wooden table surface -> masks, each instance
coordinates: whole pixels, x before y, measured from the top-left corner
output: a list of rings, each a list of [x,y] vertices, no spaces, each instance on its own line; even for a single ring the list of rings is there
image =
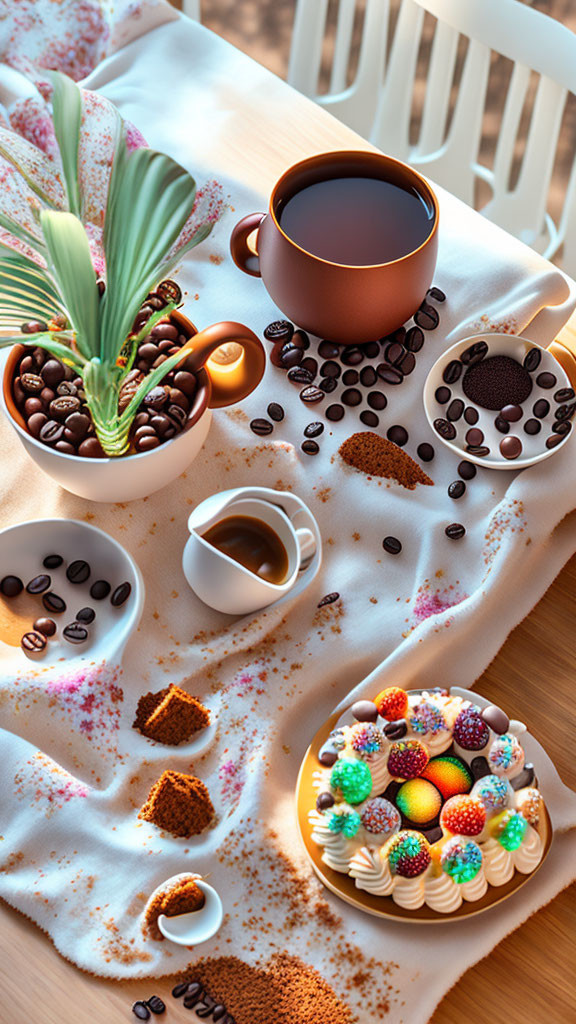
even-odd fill
[[[432,1024],[535,1024],[574,1021],[575,988],[572,940],[576,930],[575,887],[571,887],[500,944],[487,958],[468,971],[442,1001],[432,1019]],[[576,590],[576,555],[525,621],[517,627],[479,681],[478,689],[497,704],[517,708],[519,691],[522,695],[522,718],[547,749],[565,782],[576,789],[576,762],[570,752],[574,729],[566,710],[573,698],[576,643],[573,613]],[[109,982],[85,974],[62,959],[43,932],[17,912],[2,903],[0,938],[3,994],[0,1003],[0,1022],[7,1024],[81,1024],[94,1020],[109,1024],[131,1020],[130,1004],[155,992],[165,997],[172,987],[170,981]],[[328,149],[372,147],[320,109],[294,93],[287,103],[286,86],[272,78],[266,95],[252,96],[250,103],[239,102],[228,140],[240,178],[267,192],[284,167],[302,157]],[[190,1014],[170,1000],[170,1021],[190,1021]],[[248,151],[241,142],[252,125],[253,144]],[[576,322],[564,330],[576,337]]]

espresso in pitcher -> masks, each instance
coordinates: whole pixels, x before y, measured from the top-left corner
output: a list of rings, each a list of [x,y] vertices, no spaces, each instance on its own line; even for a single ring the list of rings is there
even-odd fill
[[[206,541],[259,577],[272,584],[282,585],[288,577],[289,561],[287,552],[282,542],[274,530],[266,523],[254,517],[239,515],[234,515],[224,518],[209,528],[202,536]]]
[[[350,266],[365,266],[389,263],[415,251],[426,241],[434,226],[434,210],[432,204],[413,187],[403,187],[388,180],[358,176],[341,176],[313,182],[303,187],[282,203],[277,210],[280,226],[287,236],[300,247],[315,256],[330,262]]]

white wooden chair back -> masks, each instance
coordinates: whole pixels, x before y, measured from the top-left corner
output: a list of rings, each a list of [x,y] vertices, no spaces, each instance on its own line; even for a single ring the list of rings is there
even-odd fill
[[[200,21],[201,19],[200,0],[182,0],[182,9],[183,13],[192,19]]]
[[[576,275],[576,163],[570,179],[561,216],[555,224],[546,209],[567,94],[576,94],[576,36],[559,22],[515,0],[402,0],[392,41],[388,46],[391,15],[390,0],[367,0],[357,75],[349,87],[346,80],[356,0],[340,0],[330,87],[325,95],[316,94],[328,0],[298,0],[289,80],[389,154],[408,161],[472,206],[478,177],[489,184],[492,194],[482,213],[550,258],[564,243],[563,266]],[[479,164],[488,83],[493,55],[502,55],[514,64],[508,87],[502,98],[502,116],[492,169]],[[418,61],[426,12],[436,20],[427,72],[418,140],[411,144],[410,135]],[[518,132],[534,72],[538,81],[519,172],[512,188],[510,182]],[[458,55],[462,58],[462,40],[468,40],[455,101],[452,92]],[[448,129],[450,106],[454,104]]]

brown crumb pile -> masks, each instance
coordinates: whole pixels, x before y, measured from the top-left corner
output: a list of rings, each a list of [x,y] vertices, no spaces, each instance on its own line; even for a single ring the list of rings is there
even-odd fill
[[[434,482],[408,454],[399,446],[371,431],[353,433],[339,448],[339,454],[346,463],[370,476],[394,479],[405,488],[412,490],[419,484],[433,486]]]
[[[163,941],[164,937],[157,924],[158,917],[162,914],[168,917],[196,911],[202,908],[205,902],[205,897],[193,878],[182,877],[166,888],[157,893],[146,908],[142,929],[144,934],[157,941]]]
[[[176,836],[186,838],[200,833],[209,826],[214,816],[214,809],[207,789],[203,782],[194,776],[167,769],[151,788],[147,801],[139,813],[139,818],[151,822],[160,828]]]
[[[141,697],[138,704],[133,728],[137,729],[148,738],[167,745],[177,745],[190,739],[193,733],[208,726],[210,721],[210,714],[201,702],[173,683],[156,693],[150,692]]]
[[[296,957],[283,953],[273,955],[267,962],[252,967],[234,956],[199,960],[194,966],[190,981],[200,981],[212,998],[225,1005],[237,1024],[339,1024],[351,1024],[353,1019],[351,1011],[338,997],[334,991],[316,970]]]

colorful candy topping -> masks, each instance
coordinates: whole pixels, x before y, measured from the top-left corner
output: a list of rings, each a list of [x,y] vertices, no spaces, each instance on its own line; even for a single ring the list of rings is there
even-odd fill
[[[471,840],[465,840],[458,836],[453,836],[443,846],[440,858],[441,867],[454,881],[460,884],[468,882],[475,878],[482,866],[482,853],[479,846]]]
[[[486,822],[486,809],[480,800],[470,795],[461,794],[450,798],[443,807],[440,818],[440,823],[443,829],[456,835],[475,836],[481,834]]]
[[[362,756],[367,755],[381,751],[385,744],[384,734],[374,723],[359,723],[351,727],[350,735],[352,748]]]
[[[422,699],[419,703],[412,708],[410,714],[410,725],[414,732],[422,735],[429,734],[436,734],[447,729],[447,724],[443,714],[439,707],[426,699]]]
[[[392,874],[407,878],[415,877],[423,873],[430,863],[429,845],[425,838],[418,832],[407,830],[403,830],[396,834],[389,842],[386,849],[389,867]]]
[[[421,778],[416,778],[403,783],[396,796],[396,802],[399,809],[405,817],[415,824],[422,825],[428,824],[436,818],[440,811],[442,804],[442,798],[440,792],[432,783]]]
[[[528,823],[521,813],[513,809],[507,809],[498,814],[490,823],[490,829],[493,835],[504,849],[511,851],[515,850],[521,845],[528,827]]]
[[[453,738],[463,750],[474,751],[484,749],[490,737],[490,730],[487,724],[483,719],[479,708],[472,706],[463,709],[456,718],[453,729]]]
[[[340,833],[347,838],[352,838],[357,835],[361,824],[361,819],[358,813],[348,808],[340,808],[331,813],[329,818],[328,825],[330,831],[336,833]]]
[[[401,817],[398,811],[388,799],[378,797],[368,801],[364,806],[360,813],[362,824],[367,832],[376,835],[393,834],[399,831],[401,824]]]
[[[493,773],[500,776],[506,776],[520,771],[524,764],[524,751],[516,736],[510,733],[506,733],[496,737],[491,746],[488,755],[489,764]]]
[[[429,755],[426,747],[420,741],[410,739],[393,743],[390,749],[387,764],[388,771],[392,777],[402,781],[415,778],[421,775],[429,762]]]
[[[494,811],[504,809],[508,805],[510,793],[510,787],[507,781],[494,775],[487,775],[476,782],[472,790],[472,796],[480,800],[487,811]]]
[[[542,800],[539,791],[533,788],[526,788],[518,792],[516,799],[516,808],[530,824],[535,827],[538,825],[542,806]]]
[[[408,697],[405,691],[398,687],[388,687],[379,693],[374,701],[378,709],[379,714],[388,721],[394,721],[405,717],[408,707]]]
[[[353,805],[358,804],[370,796],[372,789],[372,777],[368,765],[361,761],[341,758],[335,764],[330,777],[330,784],[333,790],[340,794],[344,800]]]
[[[431,781],[438,789],[445,800],[457,794],[470,792],[473,782],[473,777],[467,765],[457,757],[452,755],[442,755],[431,759],[422,773],[422,777]]]

